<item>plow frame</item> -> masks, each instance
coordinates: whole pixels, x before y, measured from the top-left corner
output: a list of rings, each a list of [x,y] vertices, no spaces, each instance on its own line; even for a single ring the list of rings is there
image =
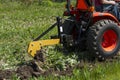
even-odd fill
[[[61,25],[62,23],[62,19],[60,17],[56,17],[57,22],[55,23],[51,26],[45,31],[36,38],[31,42],[30,43],[28,47],[28,54],[29,54],[33,57],[35,57],[36,52],[42,49],[43,46],[53,45],[61,43],[61,40],[62,36],[61,38],[63,31],[63,29]],[[56,38],[52,39],[44,40],[39,40],[50,31],[55,27],[57,26],[58,28],[58,34]]]

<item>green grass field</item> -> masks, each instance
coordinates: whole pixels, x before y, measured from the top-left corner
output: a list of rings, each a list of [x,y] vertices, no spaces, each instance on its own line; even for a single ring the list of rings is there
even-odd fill
[[[29,6],[27,6],[21,3],[15,2],[9,2],[1,3],[0,1],[0,69],[13,69],[17,67],[17,64],[22,63],[23,63],[32,59],[27,53],[27,48],[29,43],[51,25],[56,21],[55,18],[55,16],[61,16],[62,18],[62,14],[65,9],[64,8],[65,3],[59,3],[45,2],[41,5],[39,5],[36,3],[33,4]],[[115,61],[110,63],[104,62],[101,63],[97,62],[93,64],[95,65],[91,67],[90,65],[86,64],[84,64],[84,68],[80,69],[75,68],[73,71],[73,75],[71,77],[69,76],[62,76],[58,77],[50,76],[46,77],[42,76],[37,79],[40,80],[85,80],[120,80],[120,61],[118,60]],[[59,69],[63,69],[63,71],[66,67],[65,64],[66,62],[70,64],[68,65],[74,66],[75,64],[79,64],[80,62],[78,59],[79,55],[73,54],[75,53],[69,53],[71,54],[66,56],[62,54],[62,52],[55,50],[55,46],[48,46],[50,47],[46,47],[47,51],[47,55],[46,53],[47,58],[46,63],[47,61],[47,66],[44,66],[48,68],[52,66],[53,66]],[[49,36],[57,33],[57,31],[58,30],[54,29],[44,37],[41,39],[45,39],[49,38]],[[32,78],[29,80],[37,80],[36,78]],[[15,80],[19,80],[16,77],[12,79]]]

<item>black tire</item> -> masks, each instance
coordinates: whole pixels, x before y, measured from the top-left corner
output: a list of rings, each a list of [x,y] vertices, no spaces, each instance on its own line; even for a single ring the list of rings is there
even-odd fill
[[[97,58],[99,59],[97,60],[104,60],[108,58],[110,58],[117,54],[119,50],[120,42],[120,30],[118,26],[114,21],[108,20],[101,20],[97,22],[89,28],[87,35],[87,46],[88,50],[92,56],[96,57]]]

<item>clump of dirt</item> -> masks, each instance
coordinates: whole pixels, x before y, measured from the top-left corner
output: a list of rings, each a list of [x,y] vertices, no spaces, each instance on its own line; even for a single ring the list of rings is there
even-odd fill
[[[17,77],[18,77],[22,80],[28,80],[28,78],[33,77],[37,77],[41,75],[46,75],[43,73],[49,73],[46,71],[42,70],[41,65],[43,65],[45,61],[45,56],[44,55],[45,51],[44,50],[38,51],[37,54],[36,54],[34,59],[36,59],[28,62],[23,63],[25,64],[19,64],[17,69],[15,70],[0,70],[0,80],[9,79],[11,79],[13,75],[17,75]]]
[[[46,51],[42,49],[40,51],[38,50],[35,55],[34,59],[42,62],[45,62],[45,55]]]
[[[13,75],[15,75],[21,79],[22,80],[27,80],[32,77],[46,76],[47,77],[49,75],[58,76],[62,76],[66,75],[71,76],[73,71],[73,68],[72,67],[68,67],[66,70],[62,71],[57,70],[53,68],[51,68],[47,70],[42,70],[42,68],[40,69],[37,65],[35,61],[36,60],[32,61],[31,61],[25,64],[21,65],[15,70],[0,70],[0,80],[9,79],[11,79]]]
[[[12,76],[15,75],[21,79],[22,80],[27,80],[32,77],[36,77],[43,76],[47,77],[49,75],[57,76],[57,77],[61,76],[65,76],[65,75],[69,76],[73,75],[73,69],[75,68],[80,69],[84,68],[85,61],[83,60],[81,60],[81,62],[73,67],[72,67],[68,65],[66,69],[61,71],[54,68],[50,68],[46,70],[43,70],[41,65],[44,65],[45,59],[45,57],[43,53],[45,51],[38,51],[38,52],[34,59],[36,59],[28,62],[23,63],[25,64],[19,64],[17,69],[15,70],[0,70],[0,80],[11,79],[12,79]],[[90,65],[90,68],[94,66],[95,66],[93,62],[91,67]]]
[[[62,76],[66,75],[71,76],[73,71],[73,68],[67,68],[67,69],[63,71],[55,70],[54,68],[50,68],[50,69],[44,71],[44,70],[39,69],[39,68],[34,61],[32,61],[28,63],[20,66],[15,70],[0,70],[0,80],[9,79],[11,79],[13,75],[17,75],[17,77],[18,77],[22,80],[27,80],[32,77],[46,76],[50,75],[57,76]]]
[[[13,77],[11,76],[15,74],[15,71],[13,70],[0,70],[0,80],[9,79],[10,79]]]
[[[31,77],[32,77],[33,73],[33,71],[32,67],[25,65],[20,67],[19,67],[16,72],[17,73],[17,77],[18,76],[23,80],[23,79],[27,79]]]
[[[68,66],[66,69],[67,70],[62,70],[62,71],[52,68],[51,68],[47,70],[42,70],[42,68],[39,68],[36,63],[34,59],[33,61],[31,61],[19,66],[18,67],[16,70],[0,70],[0,80],[11,79],[12,79],[12,76],[15,75],[21,79],[22,80],[27,80],[32,77],[37,77],[42,76],[46,77],[50,75],[57,76],[55,77],[63,76],[67,76],[65,75],[69,76],[73,75],[73,72],[74,68],[81,69],[85,68],[84,67],[84,62],[82,62],[73,67]],[[90,63],[92,64],[88,64],[90,68],[95,66],[94,63]],[[91,65],[93,66],[90,66]]]

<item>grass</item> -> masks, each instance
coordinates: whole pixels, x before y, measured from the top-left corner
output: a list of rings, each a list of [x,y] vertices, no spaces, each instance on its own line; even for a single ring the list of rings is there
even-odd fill
[[[55,22],[55,16],[57,16],[61,15],[62,9],[61,7],[61,12],[58,8],[57,10],[57,6],[59,9],[61,5],[53,4],[54,5],[50,7],[42,6],[37,5],[39,4],[34,4],[28,7],[28,6],[21,4],[17,2],[10,2],[8,3],[0,3],[1,8],[0,9],[0,28],[0,58],[2,62],[2,63],[7,64],[15,64],[21,61],[22,60],[24,60],[20,58],[27,54],[27,46],[29,43],[31,41],[41,33],[49,26]],[[49,36],[50,34],[46,35]],[[56,32],[55,29],[54,31]],[[54,32],[53,34],[55,34]],[[44,38],[46,38],[45,36]],[[3,57],[4,55],[4,59]]]
[[[30,41],[31,41],[40,34],[51,25],[55,22],[55,16],[61,16],[62,18],[62,14],[64,10],[64,3],[57,3],[45,2],[41,5],[39,5],[36,3],[33,4],[29,6],[27,6],[21,3],[17,2],[9,2],[1,3],[0,1],[0,69],[10,69],[10,68],[14,69],[18,63],[21,63],[32,59],[27,53],[27,48]],[[120,62],[118,61],[114,61],[116,62],[108,63],[96,63],[95,66],[91,67],[87,63],[83,69],[79,69],[75,68],[71,77],[67,76],[53,77],[55,76],[42,77],[44,76],[42,76],[37,79],[41,80],[45,79],[46,80],[119,80],[120,78],[120,71],[119,66],[120,68]],[[77,60],[79,56],[73,53],[70,53],[72,54],[66,56],[62,54],[62,52],[56,50],[54,45],[53,47],[50,46],[45,48],[47,48],[47,55],[46,53],[47,59],[47,65],[49,65],[45,67],[49,67],[53,66],[57,68],[64,69],[65,69],[65,64],[66,62],[70,64],[71,66],[79,63],[79,61]],[[44,37],[41,39],[47,39],[50,35],[58,33],[57,32],[57,30],[55,29],[52,31]],[[29,80],[36,80],[36,78],[32,78]],[[18,80],[16,79],[18,78],[14,77],[12,78]]]

